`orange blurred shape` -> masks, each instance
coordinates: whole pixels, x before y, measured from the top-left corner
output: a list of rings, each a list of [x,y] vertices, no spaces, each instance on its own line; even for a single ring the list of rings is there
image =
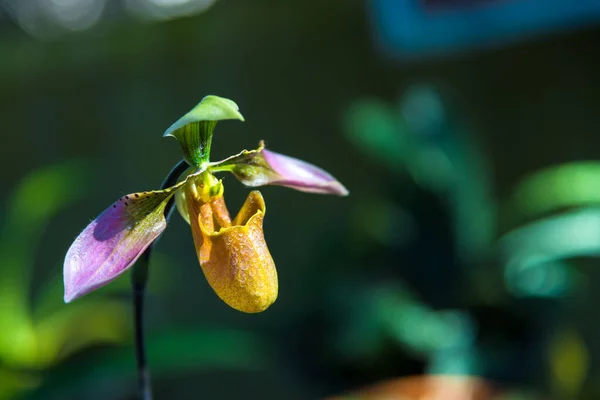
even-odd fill
[[[498,393],[493,388],[491,384],[482,379],[473,377],[440,375],[436,376],[424,376],[407,377],[385,381],[350,394],[326,399],[327,400],[493,400]]]

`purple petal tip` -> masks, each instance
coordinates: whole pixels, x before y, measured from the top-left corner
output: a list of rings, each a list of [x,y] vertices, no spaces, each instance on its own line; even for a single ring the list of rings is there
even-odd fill
[[[341,183],[330,174],[324,170],[310,163],[291,157],[264,149],[262,152],[265,160],[269,165],[278,175],[278,178],[268,183],[272,184],[289,187],[297,190],[311,193],[328,194],[342,196],[346,196],[350,193]]]
[[[118,201],[108,208],[86,227],[76,239],[68,250],[63,267],[64,281],[64,302],[68,303],[96,289],[105,285],[118,277],[134,264],[139,257],[166,227],[166,222],[162,213],[146,212],[141,212],[139,204],[147,204],[142,201],[143,196],[139,194],[126,196],[126,201]],[[136,200],[129,198],[135,196]],[[141,224],[142,219],[145,223]]]

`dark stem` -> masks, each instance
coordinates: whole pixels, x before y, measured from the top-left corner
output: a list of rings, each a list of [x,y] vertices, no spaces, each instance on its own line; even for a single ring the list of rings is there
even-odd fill
[[[134,340],[138,377],[138,396],[140,400],[152,400],[152,392],[150,382],[150,374],[147,361],[144,334],[144,298],[147,284],[149,269],[149,263],[152,252],[158,240],[158,237],[146,250],[141,256],[134,266],[132,274],[133,306],[134,318]],[[179,176],[190,166],[182,159],[169,173],[161,185],[161,189],[165,189],[176,184]],[[174,197],[171,197],[165,208],[165,217],[168,223],[173,211]]]

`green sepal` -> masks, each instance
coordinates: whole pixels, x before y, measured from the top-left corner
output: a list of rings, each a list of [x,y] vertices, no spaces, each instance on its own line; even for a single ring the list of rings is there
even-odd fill
[[[216,125],[217,121],[222,120],[235,119],[245,121],[239,110],[237,104],[231,100],[216,96],[210,95],[203,98],[201,102],[167,129],[163,135],[175,137],[179,142],[181,146],[185,160],[191,165],[195,166],[199,166],[209,160],[213,131]]]
[[[267,181],[271,178],[277,177],[277,173],[273,171],[271,166],[267,163],[262,155],[262,151],[264,148],[264,142],[260,140],[258,149],[252,150],[244,150],[239,153],[218,162],[208,164],[208,170],[212,172],[223,172],[225,171],[233,173],[239,181],[250,186],[259,186],[263,181]]]

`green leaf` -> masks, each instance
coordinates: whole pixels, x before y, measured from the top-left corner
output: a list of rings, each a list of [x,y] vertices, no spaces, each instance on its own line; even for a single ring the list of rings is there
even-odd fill
[[[508,233],[499,240],[499,248],[503,257],[507,263],[518,262],[530,265],[546,263],[576,257],[600,257],[600,208],[595,208],[580,209],[560,215],[551,217],[526,225]]]
[[[600,201],[600,161],[582,161],[553,166],[534,173],[519,183],[507,205],[507,217],[514,223],[540,215],[544,215],[556,210],[564,208],[597,205]]]
[[[199,104],[169,127],[162,136],[174,136],[180,143],[185,159],[190,165],[197,166],[209,161],[213,131],[216,125],[217,121],[231,119],[244,120],[236,103],[231,100],[216,96],[210,95],[203,98]]]
[[[594,207],[576,210],[559,215],[546,218],[526,225],[508,233],[499,240],[499,250],[505,266],[505,276],[508,288],[513,294],[543,296],[558,296],[563,294],[574,287],[579,278],[574,268],[569,268],[565,261],[575,258],[584,257],[600,257],[600,208]]]

